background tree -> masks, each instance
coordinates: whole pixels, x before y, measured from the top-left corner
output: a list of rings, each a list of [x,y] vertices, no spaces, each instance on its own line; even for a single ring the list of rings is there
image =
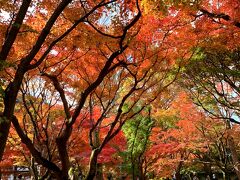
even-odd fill
[[[126,123],[123,128],[123,131],[127,139],[128,146],[127,150],[121,155],[124,157],[125,161],[123,165],[125,167],[123,167],[127,172],[127,174],[131,174],[133,180],[137,178],[142,179],[146,179],[147,177],[146,164],[147,158],[145,154],[149,146],[149,136],[150,136],[154,121],[151,118],[151,109],[148,108],[144,114],[140,114],[133,119],[127,122]]]
[[[1,66],[2,72],[1,79],[3,79],[5,88],[3,93],[4,109],[2,117],[1,115],[0,132],[1,132],[0,157],[2,158],[10,126],[11,121],[13,117],[17,96],[25,74],[27,72],[36,68],[42,63],[49,54],[55,45],[61,41],[67,36],[72,33],[74,29],[88,17],[97,11],[96,10],[112,2],[99,2],[96,4],[87,1],[88,9],[86,9],[80,4],[76,2],[74,3],[76,8],[81,7],[86,10],[78,13],[78,18],[73,22],[65,23],[65,27],[60,31],[54,32],[55,27],[62,25],[64,17],[63,12],[71,2],[70,0],[65,0],[51,4],[48,4],[44,1],[41,2],[28,0],[20,2],[18,1],[8,2],[2,3],[1,10],[10,16],[1,22],[1,39],[2,45],[0,53]],[[36,10],[31,11],[32,15],[30,15],[31,8]],[[34,8],[37,6],[41,8]],[[36,20],[38,16],[40,19]],[[48,20],[44,20],[45,17]]]
[[[191,63],[186,67],[185,75],[188,80],[184,80],[185,85],[186,84],[197,104],[203,108],[208,114],[214,118],[225,120],[227,125],[228,129],[232,129],[231,128],[230,122],[239,124],[238,120],[239,118],[239,92],[238,87],[239,77],[238,73],[239,65],[238,66],[239,59],[238,54],[238,50],[234,50],[233,52],[229,51],[230,50],[210,48],[206,49],[200,49],[192,59]],[[239,161],[235,146],[234,140],[230,138],[231,143],[232,147],[230,147],[231,153],[234,163],[237,167]],[[238,169],[236,166],[236,171],[238,174]]]
[[[156,99],[159,94],[175,80],[178,71],[168,72],[173,68],[165,58],[166,50],[159,51],[153,46],[149,46],[144,42],[138,42],[136,36],[139,31],[140,24],[137,23],[142,15],[137,2],[127,8],[123,8],[126,4],[110,2],[101,2],[98,5],[85,2],[73,6],[77,12],[77,7],[82,8],[83,14],[80,19],[71,21],[72,16],[64,16],[59,19],[59,25],[63,24],[61,18],[69,20],[57,32],[53,27],[51,36],[46,46],[46,51],[44,48],[35,56],[40,58],[31,64],[28,58],[29,69],[38,68],[33,71],[26,73],[26,71],[21,72],[23,76],[16,75],[21,81],[27,79],[27,75],[33,74],[34,78],[29,82],[38,80],[36,86],[41,87],[38,83],[49,85],[43,88],[54,97],[53,98],[56,103],[55,107],[59,106],[63,113],[63,117],[58,119],[59,128],[54,140],[45,132],[57,127],[51,127],[50,123],[52,114],[48,112],[48,116],[44,115],[44,111],[35,104],[31,103],[31,98],[37,101],[36,97],[30,97],[29,102],[24,102],[26,111],[32,120],[32,124],[35,129],[36,139],[43,135],[43,139],[37,142],[44,141],[40,144],[34,144],[32,140],[25,131],[24,127],[27,124],[21,124],[16,115],[12,117],[12,122],[18,134],[22,141],[27,147],[38,164],[42,165],[58,178],[67,179],[69,170],[71,166],[68,145],[74,126],[77,121],[80,114],[86,110],[86,103],[94,100],[94,106],[101,107],[100,116],[96,122],[93,122],[89,135],[89,140],[91,148],[91,156],[89,164],[89,170],[87,178],[92,179],[96,173],[97,158],[103,150],[107,143],[120,132],[121,128],[126,121],[141,112],[144,107]],[[111,30],[104,28],[101,30],[102,23],[93,23],[102,18],[98,13],[112,11],[113,7],[117,8],[121,7],[124,10],[122,16],[114,15],[118,22],[110,21]],[[45,151],[49,148],[49,142],[45,145],[43,143],[48,141],[47,136],[54,141],[53,145],[53,149],[57,154],[57,159],[53,159],[49,156],[52,152]],[[47,108],[51,106],[44,93],[31,94],[31,90],[29,90],[30,96],[38,96],[42,105],[46,104]],[[133,110],[137,103],[142,104],[142,108],[135,112]],[[99,143],[94,142],[94,133],[99,133]],[[106,124],[106,116],[113,117],[110,122]],[[32,18],[25,22],[33,23],[30,20],[34,22],[39,19]],[[84,21],[82,28],[76,25]],[[137,15],[129,18],[128,13]],[[42,145],[45,147],[44,152],[40,151]],[[22,90],[22,96],[25,93],[24,84]],[[63,35],[57,36],[62,29]],[[90,18],[90,14],[97,15]],[[32,112],[27,111],[33,111],[34,116],[31,118]],[[102,132],[107,132],[104,137]],[[111,3],[112,7],[106,7]],[[119,21],[122,17],[125,21]],[[40,126],[36,123],[40,120]],[[55,40],[51,41],[52,35]],[[70,35],[69,36],[63,40],[66,35]],[[21,84],[18,78],[17,83]],[[111,80],[112,84],[107,83]],[[105,128],[100,127],[104,124]],[[80,42],[78,39],[84,39]],[[64,31],[67,26],[68,30]],[[41,115],[38,115],[40,110]],[[54,36],[58,37],[56,40]]]

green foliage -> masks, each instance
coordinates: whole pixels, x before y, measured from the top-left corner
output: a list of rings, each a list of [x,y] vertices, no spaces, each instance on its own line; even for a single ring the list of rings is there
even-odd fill
[[[185,67],[184,71],[182,71],[184,78],[183,82],[193,95],[193,97],[198,105],[202,106],[206,110],[212,114],[219,114],[221,108],[226,108],[231,109],[235,111],[239,105],[239,103],[236,99],[239,94],[240,90],[238,84],[240,79],[239,64],[239,50],[230,50],[213,47],[211,48],[203,48],[199,47],[194,49],[194,53],[189,63]]]
[[[199,47],[197,47],[193,49],[194,54],[193,55],[191,59],[191,63],[192,62],[202,61],[206,56],[206,55],[203,50],[203,48]]]
[[[129,110],[128,104],[124,104],[122,108],[122,112],[125,113]]]
[[[131,120],[124,125],[123,130],[128,140],[128,147],[133,156],[137,156],[145,151],[146,147],[146,143],[150,134],[153,123],[153,121],[151,118],[147,117],[143,117],[140,115],[139,115],[133,120]]]
[[[148,148],[149,142],[149,138],[154,122],[152,118],[148,115],[143,116],[145,115],[138,114],[135,118],[128,121],[126,123],[123,127],[123,131],[127,139],[127,141],[128,147],[126,151],[121,153],[121,156],[123,156],[125,160],[124,164],[123,165],[123,169],[129,173],[134,171],[135,176],[136,175],[140,173],[141,163],[141,161],[147,148]]]
[[[0,61],[0,71],[4,70],[6,68],[10,67],[14,67],[14,64],[13,63],[1,60]]]
[[[180,118],[175,115],[171,115],[167,116],[163,115],[164,116],[160,116],[157,121],[158,121],[158,124],[161,128],[166,130],[172,128],[176,128],[176,123]]]

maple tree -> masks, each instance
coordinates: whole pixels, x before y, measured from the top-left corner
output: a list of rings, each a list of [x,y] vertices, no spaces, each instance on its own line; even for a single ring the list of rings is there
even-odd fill
[[[220,118],[227,119],[235,123],[240,123],[235,119],[238,119],[239,109],[239,89],[237,85],[239,78],[238,70],[239,58],[239,54],[238,50],[232,52],[227,50],[222,49],[213,47],[206,49],[207,48],[200,49],[192,59],[191,63],[186,67],[185,75],[189,80],[185,81],[189,90],[191,91],[193,96],[196,97],[197,103],[201,106],[211,115],[215,117]]]
[[[22,98],[20,98],[17,107],[18,111],[15,115],[21,120],[20,125],[22,129],[34,146],[41,154],[45,158],[54,163],[59,164],[55,140],[60,134],[63,128],[62,125],[64,122],[64,112],[61,105],[56,105],[58,97],[46,90],[47,83],[42,85],[42,80],[36,80],[32,81],[29,77],[24,84],[24,86],[21,90]],[[71,160],[74,159],[74,163],[73,168],[77,164],[81,166],[87,166],[90,158],[91,148],[88,142],[88,136],[91,126],[90,115],[86,108],[83,113],[79,115],[77,121],[74,125],[73,134],[70,139],[68,145],[69,156]],[[113,154],[117,151],[116,146],[117,142],[114,146],[114,138],[103,150],[98,159],[100,163],[116,162],[117,160],[108,155],[109,152]],[[5,155],[3,163],[7,162],[10,160],[7,155],[9,153],[16,154],[16,157],[24,158],[20,155],[30,156],[23,153],[18,155],[12,150],[7,149]],[[41,166],[41,172],[35,176],[47,177],[52,175],[47,168]],[[93,112],[93,120],[96,120],[99,116],[99,110],[95,109]],[[21,150],[21,144],[16,144],[17,140],[15,143],[11,143],[14,150],[17,145]],[[33,166],[40,168],[34,157],[33,156]],[[123,142],[124,147],[124,142],[121,138],[121,132],[115,137]],[[25,163],[30,169],[31,165],[30,161]],[[105,128],[101,136],[104,136],[106,131],[106,126]],[[12,165],[17,164],[13,157]],[[119,141],[118,143],[118,148],[121,148]],[[82,170],[81,168],[77,170]],[[26,146],[24,146],[25,150]]]
[[[238,71],[239,67],[239,49],[229,50],[222,46],[214,46],[212,47],[203,47],[198,49],[196,53],[192,58],[190,62],[186,67],[186,69],[183,74],[185,76],[184,83],[191,93],[197,104],[202,107],[205,111],[210,117],[224,120],[228,128],[231,129],[231,123],[235,123],[239,124],[239,89],[237,84],[239,83],[239,75]],[[230,148],[234,164],[237,164],[239,162],[233,138],[229,138],[228,141],[230,141],[232,145]],[[235,169],[239,177],[240,177],[237,165]]]
[[[168,165],[174,168],[179,179],[181,169],[184,165],[181,160],[192,159],[192,149],[203,145],[198,138],[203,140],[195,126],[197,122],[191,118],[206,120],[188,102],[184,102],[185,108],[179,102],[173,111],[165,111],[164,102],[168,104],[170,100],[167,94],[175,93],[176,88],[170,85],[179,77],[189,89],[201,98],[198,102],[212,115],[235,122],[239,115],[239,85],[239,50],[239,1],[232,0],[222,1],[165,1],[160,0],[152,1],[119,1],[115,0],[105,1],[73,1],[69,0],[55,1],[47,1],[27,0],[25,1],[1,1],[0,38],[1,47],[0,56],[0,90],[3,106],[0,122],[0,160],[2,158],[10,128],[11,122],[19,137],[37,164],[42,166],[43,171],[42,175],[65,179],[82,169],[86,170],[87,179],[99,178],[103,177],[102,171],[108,163],[121,163],[116,153],[123,150],[126,144],[121,130],[125,123],[133,125],[145,108],[151,105],[164,115],[163,121],[159,122],[162,131],[155,127],[155,137],[162,132],[165,136],[157,140],[152,137],[151,141],[159,145],[141,149],[141,152],[134,154],[136,146],[132,146],[132,165],[139,159],[139,166],[143,165],[142,160],[148,156],[147,151],[163,154],[175,153],[176,157],[172,162],[177,162],[178,166]],[[146,168],[150,165],[162,161],[150,154],[148,158],[153,161],[145,162]],[[231,150],[235,163],[238,163],[236,147]],[[133,177],[141,171],[132,166]],[[181,73],[189,79],[184,79],[178,75]],[[112,153],[114,157],[108,157],[107,153]],[[87,170],[79,166],[90,166]],[[129,134],[125,136],[130,144]],[[190,136],[185,132],[190,132],[195,135]],[[229,141],[235,141],[233,136]],[[143,118],[145,124],[148,120]],[[211,105],[206,108],[205,104]]]
[[[24,2],[20,7],[18,15],[21,15],[21,19],[13,19],[14,23],[19,23],[17,30],[14,24],[10,28],[9,34],[13,33],[17,35],[21,24],[24,23],[23,28],[27,28],[28,37],[35,41],[29,41],[35,46],[25,47],[21,46],[21,40],[27,39],[16,39],[9,35],[10,39],[6,38],[1,51],[1,60],[5,60],[10,50],[8,45],[13,46],[13,42],[16,41],[14,47],[19,48],[14,52],[24,51],[20,54],[16,53],[10,54],[12,59],[21,59],[18,64],[16,71],[11,66],[5,70],[10,72],[5,77],[9,82],[4,92],[4,106],[3,119],[7,120],[1,122],[3,140],[7,138],[10,122],[12,122],[19,136],[37,162],[56,174],[55,175],[59,178],[67,179],[68,171],[71,165],[68,153],[68,141],[71,136],[74,125],[87,100],[89,100],[89,95],[93,93],[97,102],[102,109],[101,115],[90,131],[90,144],[92,148],[91,156],[89,164],[89,171],[87,179],[91,179],[95,176],[97,160],[98,156],[109,141],[118,134],[126,120],[138,114],[142,109],[137,112],[132,113],[132,110],[144,94],[149,94],[149,99],[146,95],[143,107],[153,101],[162,90],[170,85],[174,78],[168,78],[168,71],[172,66],[164,65],[165,61],[164,57],[158,58],[158,51],[151,47],[147,47],[145,43],[135,45],[131,41],[139,30],[133,28],[141,16],[141,12],[137,1],[135,8],[130,9],[126,8],[125,11],[129,13],[137,12],[134,17],[127,19],[122,28],[118,29],[117,24],[113,23],[112,32],[117,35],[109,35],[91,22],[101,18],[97,12],[108,11],[107,6],[109,3],[116,7],[121,5],[120,3],[106,2],[102,1],[97,4],[82,2],[74,5],[74,8],[81,7],[83,11],[79,19],[73,21],[67,12],[62,17],[61,13],[71,1],[63,1],[53,10],[53,14],[50,16],[52,5],[45,13],[40,10],[33,13],[37,17],[31,16],[23,21],[25,15],[30,5]],[[48,103],[51,108],[51,102],[46,98],[49,93],[53,96],[55,101],[61,101],[62,106],[65,118],[62,121],[62,128],[59,135],[55,140],[57,149],[61,165],[61,169],[52,161],[49,152],[45,153],[39,150],[41,145],[35,144],[25,131],[25,122],[21,125],[20,121],[21,117],[14,116],[14,110],[19,90],[21,91],[23,101],[26,111],[32,122],[35,137],[42,136],[44,140],[38,140],[38,142],[43,141],[48,148],[47,130],[49,128],[49,117],[45,117],[45,114],[41,107],[32,102],[38,100],[33,97],[37,95],[41,102]],[[92,135],[96,130],[107,114],[116,114],[109,125],[107,134],[99,144],[93,144]],[[30,86],[22,81],[39,81],[30,88],[29,93],[30,99],[25,101],[25,87]],[[51,16],[46,24],[34,24],[39,14],[40,18]],[[45,84],[44,90],[35,94],[31,92],[38,83]],[[39,36],[34,38],[33,29],[42,31]],[[156,68],[162,64],[163,73],[156,72]],[[68,98],[72,98],[74,102],[78,102],[69,107]],[[114,84],[109,86],[104,83],[112,79]],[[80,42],[76,39],[88,39],[89,43]],[[3,151],[6,141],[2,140],[1,151]],[[65,18],[69,21],[60,28]],[[94,13],[95,19],[87,18]],[[28,54],[24,54],[28,48],[31,49]],[[63,76],[63,73],[70,72],[67,76]],[[79,23],[83,23],[82,27],[77,26]],[[33,75],[32,80],[26,77]],[[112,95],[103,91],[111,91]],[[58,24],[58,31],[54,30]],[[93,37],[89,40],[89,33]],[[50,83],[54,86],[45,86]],[[60,95],[56,96],[55,90]],[[118,78],[114,75],[118,73]],[[46,90],[47,95],[43,93]],[[40,119],[40,125],[37,124]],[[29,107],[27,103],[31,103]],[[42,114],[39,114],[40,109]]]
[[[89,3],[89,10],[87,13],[86,11],[79,15],[81,17],[73,23],[69,24],[63,31],[58,34],[54,33],[49,38],[50,32],[55,24],[61,24],[61,20],[59,23],[59,17],[63,11],[71,2],[70,0],[62,1],[56,6],[52,4],[49,5],[44,1],[39,4],[30,0],[27,1],[2,3],[2,9],[9,13],[10,18],[5,21],[1,21],[1,42],[2,46],[0,54],[1,65],[1,69],[5,66],[10,66],[11,71],[13,71],[11,76],[7,79],[8,81],[5,86],[7,86],[4,91],[4,109],[0,126],[1,134],[0,157],[2,157],[8,133],[10,127],[10,123],[14,113],[14,109],[16,102],[17,95],[26,72],[38,67],[46,57],[55,45],[73,31],[77,25],[99,8],[108,4],[104,2],[100,2],[96,5],[92,4],[92,7]],[[39,8],[38,11],[31,13],[43,18],[45,17],[49,20],[45,23],[42,18],[42,22],[37,24],[33,22],[34,16],[32,18],[28,10],[31,6],[33,9],[36,5],[41,6],[48,12],[42,14]],[[25,45],[27,39],[29,42],[27,48]]]
[[[25,47],[21,46],[22,42],[27,40],[19,38],[19,42],[15,42],[15,47],[19,49],[15,52],[21,51],[23,47],[23,52],[26,52],[31,49],[28,54],[20,53],[22,54],[14,53],[8,59],[20,59],[14,75],[9,77],[12,78],[11,82],[7,86],[4,93],[4,109],[1,124],[1,157],[4,149],[10,125],[10,121],[14,121],[15,128],[25,144],[28,144],[28,147],[35,158],[40,162],[46,165],[50,165],[50,169],[54,169],[55,171],[59,171],[58,167],[50,163],[40,156],[40,153],[33,147],[31,142],[27,136],[22,132],[17,119],[13,116],[17,95],[24,77],[27,71],[37,68],[45,59],[54,46],[73,31],[79,23],[83,23],[90,15],[95,13],[96,10],[113,2],[113,1],[106,2],[102,1],[97,4],[90,2],[87,4],[76,4],[76,7],[82,7],[83,12],[79,14],[80,18],[71,23],[71,17],[67,17],[70,23],[66,23],[66,28],[63,27],[62,31],[55,31],[52,27],[56,24],[61,25],[63,20],[66,16],[59,17],[67,5],[71,3],[71,1],[62,1],[55,7],[52,3],[49,7],[44,0],[42,4],[46,9],[47,13],[42,13],[40,8],[37,12],[33,13],[40,16],[50,17],[46,24],[40,24],[36,25],[34,22],[34,17],[31,16],[23,21],[27,12],[28,7],[29,9],[31,1],[23,1],[16,16],[10,21],[9,30],[7,28],[7,37],[4,42],[1,51],[1,62],[5,61],[9,53],[14,41],[17,41],[16,37],[22,24],[26,22],[25,27],[30,28],[30,31],[27,30],[26,32],[32,40],[36,39],[36,42],[32,41],[29,42],[30,47]],[[120,49],[113,52],[103,69],[98,78],[93,85],[86,89],[85,94],[82,95],[82,100],[80,100],[79,105],[74,115],[73,122],[75,121],[88,95],[102,80],[107,73],[114,59],[125,50],[127,46],[122,44],[127,34],[127,32],[135,23],[139,17],[140,13],[134,20],[123,29],[123,34],[117,38],[120,39]],[[63,149],[62,154],[60,153],[63,162],[62,164],[63,168],[69,164],[66,152],[63,152],[65,148],[59,146],[59,150]],[[68,135],[72,128],[73,123],[71,123],[66,129],[65,133],[59,142],[63,142],[68,140]],[[40,30],[41,32],[36,35],[31,31],[32,28],[35,31]],[[65,168],[63,177],[67,175],[68,168]],[[69,112],[67,112],[67,119],[71,118]],[[69,108],[65,105],[65,111]],[[15,9],[10,9],[13,13]],[[8,25],[3,22],[3,25],[8,26]],[[32,50],[30,45],[34,45]],[[34,7],[34,2],[31,6]],[[52,13],[52,16],[48,16]],[[34,59],[35,57],[39,60]]]
[[[162,110],[158,110],[155,115],[156,123],[157,125],[153,128],[152,133],[150,137],[152,144],[147,153],[147,157],[150,159],[151,163],[150,168],[154,167],[155,171],[155,176],[170,177],[174,175],[177,179],[182,179],[182,170],[190,164],[194,164],[190,162],[194,159],[193,153],[196,151],[204,151],[204,139],[200,135],[197,128],[197,124],[204,119],[200,111],[194,105],[189,98],[186,93],[179,93],[176,97],[170,104],[168,109],[164,111]],[[168,123],[165,121],[168,120]]]
[[[194,53],[183,74],[186,77],[183,82],[191,92],[195,102],[203,108],[207,112],[209,116],[219,119],[227,120],[239,124],[238,119],[239,119],[238,104],[239,94],[237,85],[239,80],[238,69],[239,69],[238,65],[239,59],[238,53],[239,43],[235,40],[239,33],[239,8],[239,1],[214,1],[208,4],[203,1],[197,7],[197,13],[190,12],[196,18],[194,21],[194,28],[199,28],[197,34],[201,35],[197,45],[194,48]],[[227,139],[231,141],[232,147],[230,147],[234,164],[238,164],[238,159],[233,138]],[[239,178],[238,168],[234,168]],[[228,129],[230,123],[226,122]],[[204,35],[200,33],[204,31]]]
[[[236,152],[237,147],[235,143],[238,143],[238,138],[232,136],[237,130],[236,126],[234,126],[233,130],[228,130],[230,129],[226,126],[225,122],[219,120],[213,119],[209,119],[205,121],[207,122],[203,122],[201,126],[199,126],[199,130],[202,134],[202,138],[206,139],[206,146],[207,150],[204,152],[198,152],[195,154],[199,161],[205,162],[204,167],[204,169],[209,173],[210,177],[213,172],[212,173],[212,169],[219,169],[219,171],[223,172],[223,176],[227,178],[228,178],[233,171],[235,171],[235,172],[238,177],[238,172],[236,169],[236,161],[235,156],[238,156]],[[234,145],[234,150],[233,148]]]
[[[177,180],[186,177],[193,173],[205,171],[205,178],[208,174],[211,179],[216,171],[224,172],[226,178],[234,171],[237,173],[234,169],[235,163],[233,158],[234,154],[231,149],[233,144],[237,144],[238,141],[233,132],[237,132],[237,126],[233,126],[235,130],[231,130],[226,126],[225,122],[207,117],[205,113],[194,104],[189,95],[185,93],[179,93],[170,104],[167,110],[158,110],[155,114],[155,126],[150,137],[150,145],[146,152],[146,156],[148,160],[149,168],[148,172],[152,172],[156,177],[170,177],[175,176]],[[239,148],[236,145],[235,150]]]

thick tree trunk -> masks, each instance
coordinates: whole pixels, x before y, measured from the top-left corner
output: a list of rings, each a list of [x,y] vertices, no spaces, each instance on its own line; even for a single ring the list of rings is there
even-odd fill
[[[70,163],[68,154],[67,149],[67,144],[68,136],[65,138],[66,137],[62,138],[57,138],[56,141],[57,146],[61,162],[62,166],[62,176],[67,179],[68,179],[68,172],[70,168]]]
[[[96,180],[103,180],[104,179],[103,176],[103,165],[99,163],[97,163],[97,169],[96,176]]]
[[[23,68],[19,68],[16,73],[16,77],[15,77],[14,81],[9,84],[5,91],[4,98],[4,111],[2,115],[1,113],[0,120],[0,140],[1,138],[0,145],[0,162],[2,159],[5,148],[8,136],[11,123],[11,120],[13,116],[16,102],[18,92],[20,88],[24,74],[24,70]]]
[[[7,140],[10,127],[11,122],[6,117],[2,116],[0,118],[0,140],[1,138],[0,145],[0,162],[2,159],[3,155]]]
[[[180,173],[181,169],[183,165],[183,162],[181,161],[178,166],[176,170],[176,175],[175,173],[176,179],[177,180],[181,180],[182,179],[182,175]]]
[[[142,167],[139,167],[139,180],[145,180],[145,178],[144,174],[142,170]]]
[[[131,163],[132,175],[132,179],[135,179],[135,161],[133,159]]]
[[[209,164],[204,164],[204,170],[208,176],[209,176],[210,180],[212,180],[212,174],[211,165]]]
[[[91,155],[90,160],[88,173],[86,179],[87,180],[93,180],[96,174],[97,170],[97,158],[99,154],[99,149],[93,149]]]
[[[138,170],[139,176],[139,180],[145,180],[145,178],[143,170],[143,161],[141,157],[141,155],[138,159]]]

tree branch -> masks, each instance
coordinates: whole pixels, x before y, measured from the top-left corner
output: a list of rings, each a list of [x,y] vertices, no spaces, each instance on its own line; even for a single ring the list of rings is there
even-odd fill
[[[23,22],[25,16],[27,12],[29,5],[30,7],[31,0],[23,0],[21,6],[14,22],[12,25],[10,30],[6,37],[5,41],[2,47],[0,54],[0,61],[5,61],[15,40],[19,31],[20,28]]]
[[[232,21],[231,17],[229,15],[222,13],[216,14],[218,13],[212,13],[206,10],[206,9],[201,8],[199,9],[204,15],[205,13],[208,17],[213,18],[215,18],[222,19],[226,21]],[[240,22],[236,21],[233,21],[233,25],[239,28],[240,28]]]
[[[51,16],[43,29],[40,34],[35,44],[28,55],[22,59],[20,64],[23,68],[24,66],[25,71],[30,70],[27,67],[38,52],[42,46],[42,45],[45,41],[45,40],[50,32],[51,29],[54,24],[59,16],[65,8],[72,0],[64,0],[60,2],[60,3],[55,10]]]
[[[49,78],[52,82],[55,88],[59,93],[64,107],[65,115],[66,113],[66,118],[69,120],[71,118],[71,114],[70,113],[68,104],[64,91],[59,82],[56,76],[47,74],[48,73],[43,73],[42,76],[45,76]]]
[[[49,53],[54,46],[60,41],[63,39],[69,34],[82,22],[84,22],[84,20],[92,14],[95,10],[99,8],[115,1],[115,0],[107,2],[108,3],[104,3],[103,4],[104,0],[102,1],[97,5],[93,8],[87,13],[76,21],[75,22],[72,26],[59,37],[52,42],[47,49],[35,64],[29,65],[28,67],[29,71],[31,69],[33,69],[39,66],[43,61]]]
[[[38,163],[51,170],[57,173],[60,173],[61,171],[59,167],[53,163],[49,161],[43,157],[42,156],[40,152],[35,148],[32,142],[27,135],[23,132],[21,127],[16,116],[13,116],[12,119],[11,119],[15,129],[20,137],[22,142],[26,145],[31,153]]]

